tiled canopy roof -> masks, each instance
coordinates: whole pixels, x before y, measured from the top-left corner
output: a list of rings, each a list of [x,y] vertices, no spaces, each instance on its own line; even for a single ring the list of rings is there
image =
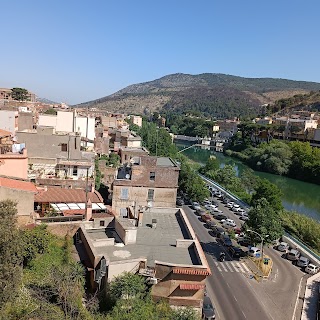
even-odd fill
[[[173,270],[172,270],[174,274],[180,274],[197,275],[211,275],[211,274],[210,270],[206,269],[187,268],[182,268],[176,267],[177,268],[173,268]]]
[[[6,178],[0,177],[0,187],[4,187],[12,189],[22,190],[27,191],[34,192],[36,193],[38,191],[34,184],[30,182]]]
[[[181,290],[198,290],[206,288],[204,284],[188,284],[184,283],[186,284],[180,284],[180,286],[179,286]]]
[[[11,132],[1,129],[0,130],[0,137],[4,137],[11,136]]]
[[[55,203],[53,202],[60,203],[86,203],[86,194],[85,190],[81,189],[65,189],[57,187],[48,187],[46,191],[42,191],[35,195],[35,202],[46,203]],[[96,192],[88,192],[88,200],[90,199],[92,203],[103,203],[103,200],[99,192],[95,191]]]

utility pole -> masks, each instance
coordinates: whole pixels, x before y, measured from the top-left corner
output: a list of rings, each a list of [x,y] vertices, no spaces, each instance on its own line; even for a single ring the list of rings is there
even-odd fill
[[[86,171],[86,179],[85,194],[85,217],[87,217],[87,213],[88,207],[87,202],[88,204],[88,178],[89,168],[87,168]]]

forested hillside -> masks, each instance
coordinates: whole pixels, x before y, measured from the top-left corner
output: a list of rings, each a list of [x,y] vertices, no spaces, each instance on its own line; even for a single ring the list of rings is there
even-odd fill
[[[278,99],[291,97],[298,94],[308,94],[311,90],[316,91],[320,90],[320,83],[269,78],[246,78],[230,75],[209,73],[197,75],[182,74],[181,73],[169,75],[149,82],[131,85],[111,95],[95,100],[83,103],[74,107],[92,107],[105,109],[111,112],[115,112],[149,114],[156,111],[167,110],[174,110],[179,113],[185,113],[188,109],[214,118],[237,117],[245,117],[258,115],[261,111],[261,105],[266,104],[273,104]]]

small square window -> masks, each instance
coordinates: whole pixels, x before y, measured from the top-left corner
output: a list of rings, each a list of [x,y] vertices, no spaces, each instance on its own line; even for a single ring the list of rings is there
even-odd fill
[[[62,145],[61,143],[61,151],[66,152],[68,151],[67,144],[63,143]]]
[[[124,200],[128,200],[129,198],[129,192],[128,188],[121,188],[121,190],[120,199]]]
[[[148,189],[148,196],[147,200],[154,200],[154,189]]]
[[[100,222],[100,227],[104,227],[105,225],[105,221],[103,220],[101,221]]]
[[[150,181],[155,181],[155,172],[150,172]]]

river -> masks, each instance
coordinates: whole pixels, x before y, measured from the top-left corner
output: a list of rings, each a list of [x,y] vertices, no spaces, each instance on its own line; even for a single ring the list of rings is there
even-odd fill
[[[285,177],[263,172],[253,171],[256,175],[262,178],[265,178],[276,185],[281,189],[283,194],[282,198],[282,202],[285,209],[295,211],[301,213],[319,221],[320,223],[320,185],[316,185]],[[249,167],[233,158],[225,156],[224,154],[211,150],[207,150],[200,147],[193,147],[182,152],[192,160],[204,164],[211,155],[215,156],[219,162],[221,167],[227,164],[233,165],[238,174]],[[180,149],[187,147],[189,144],[176,143],[177,147]]]

